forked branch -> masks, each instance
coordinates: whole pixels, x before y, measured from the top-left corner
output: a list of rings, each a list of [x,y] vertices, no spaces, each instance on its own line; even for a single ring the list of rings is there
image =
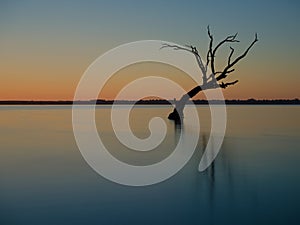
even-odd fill
[[[190,52],[195,55],[196,60],[201,71],[202,75],[203,83],[207,83],[206,69],[205,68],[201,57],[198,52],[197,48],[191,45],[185,45],[186,47],[187,48],[176,45],[172,45],[165,43],[164,43],[160,49],[167,48],[173,48],[175,50],[182,50]]]
[[[216,75],[215,66],[215,59],[217,51],[220,47],[226,43],[231,42],[239,42],[236,38],[238,33],[237,33],[234,35],[227,36],[226,38],[221,41],[213,48],[213,44],[214,40],[213,36],[210,31],[210,27],[208,25],[207,30],[210,41],[208,50],[207,54],[207,58],[206,67],[207,68],[210,63],[210,65],[212,74]]]
[[[216,79],[218,81],[223,79],[227,77],[227,75],[231,72],[235,70],[231,68],[235,65],[248,54],[249,51],[254,45],[258,40],[257,36],[257,32],[254,39],[247,49],[246,49],[244,53],[239,56],[232,62],[231,63],[231,58],[234,52],[234,49],[231,47],[230,46],[231,51],[228,59],[228,63],[227,65]]]

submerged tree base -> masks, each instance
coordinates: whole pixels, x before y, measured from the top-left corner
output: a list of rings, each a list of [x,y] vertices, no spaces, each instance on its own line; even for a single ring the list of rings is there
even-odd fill
[[[184,116],[183,111],[185,106],[189,99],[193,97],[198,93],[203,90],[201,86],[197,86],[182,96],[180,100],[178,101],[175,100],[175,106],[172,113],[171,111],[170,115],[169,113],[168,119],[175,121],[177,123],[181,123],[183,120]]]
[[[180,115],[177,111],[175,107],[173,111],[174,112],[172,112],[168,115],[168,119],[170,120],[174,120],[176,122],[181,123],[181,121],[183,118],[183,113],[180,117]]]

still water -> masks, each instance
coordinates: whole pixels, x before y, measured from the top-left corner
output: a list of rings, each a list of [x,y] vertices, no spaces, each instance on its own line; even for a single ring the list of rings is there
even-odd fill
[[[76,144],[72,129],[72,106],[0,106],[0,224],[59,224],[221,224],[300,224],[300,106],[227,106],[227,130],[222,147],[212,166],[202,173],[198,172],[198,165],[210,134],[210,114],[207,106],[197,106],[201,124],[201,131],[196,151],[192,158],[182,170],[166,181],[146,187],[130,187],[117,184],[107,180],[99,175],[84,161]],[[166,158],[176,146],[178,135],[186,130],[165,119],[171,109],[169,106],[138,106],[132,110],[130,123],[133,133],[140,138],[149,137],[148,123],[152,116],[160,116],[166,120],[167,132],[165,139],[156,150],[145,153],[132,151],[121,144],[115,137],[110,124],[110,108],[106,106],[97,106],[95,117],[100,138],[115,157],[122,161],[136,165],[148,165]]]

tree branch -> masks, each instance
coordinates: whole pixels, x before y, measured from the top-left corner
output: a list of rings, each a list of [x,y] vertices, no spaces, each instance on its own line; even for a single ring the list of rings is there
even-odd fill
[[[229,56],[228,59],[228,64],[229,66],[231,62],[231,58],[234,52],[234,48],[230,47],[231,51]]]
[[[231,85],[235,85],[238,81],[239,80],[236,80],[232,82],[223,83],[223,81],[220,85],[220,87],[224,89],[229,86]]]
[[[220,75],[216,78],[217,81],[221,80],[227,77],[227,74],[234,71],[234,69],[230,69],[242,59],[246,56],[249,51],[258,40],[257,36],[257,32],[255,35],[255,39],[253,41],[245,51],[242,55],[238,56],[233,62],[230,62],[231,58],[232,55],[234,50],[231,50],[231,52],[228,60],[228,64],[224,69]]]
[[[173,48],[175,50],[184,50],[192,53],[195,54],[192,50],[185,48],[182,47],[177,45],[172,45],[164,43],[163,43],[161,48],[159,49],[168,48]]]
[[[211,34],[209,26],[207,28],[208,35],[210,39],[209,47],[207,55],[206,69],[210,63],[211,69],[211,71],[214,76],[216,74],[215,67],[215,59],[217,51],[222,45],[228,42],[239,42],[236,38],[238,34],[237,32],[235,35],[232,35],[228,36],[217,44],[215,48],[213,48],[213,35]],[[229,59],[229,61],[231,57],[233,53],[234,52],[231,52]]]
[[[209,46],[207,54],[206,70],[207,72],[207,68],[210,62],[210,58],[212,58],[212,52],[213,40],[213,36],[211,35],[210,28],[208,25],[207,28],[208,35],[210,39]],[[213,73],[214,75],[214,71],[212,71]]]
[[[205,67],[204,68],[203,62],[200,55],[199,54],[197,48],[191,45],[186,45],[187,48],[182,47],[177,45],[172,45],[165,43],[164,43],[160,49],[167,48],[173,48],[175,50],[182,50],[190,52],[194,54],[199,67],[200,67],[202,74],[203,83],[207,83],[207,79]]]

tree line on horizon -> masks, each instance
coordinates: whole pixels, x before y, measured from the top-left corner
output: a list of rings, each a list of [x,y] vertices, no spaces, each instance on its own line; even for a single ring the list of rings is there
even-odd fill
[[[83,104],[92,104],[103,105],[119,104],[123,104],[154,105],[170,105],[175,104],[175,100],[156,99],[140,100],[136,101],[132,100],[110,100],[98,99],[96,100],[85,100],[81,101],[63,100],[55,100],[51,101],[47,100],[4,100],[0,101],[0,105],[60,105]],[[294,104],[299,105],[300,101],[298,98],[290,99],[259,99],[249,98],[251,99],[243,100],[237,99],[225,100],[225,104],[231,105],[236,104],[238,105],[241,104],[253,105],[258,104],[287,104]],[[189,104],[204,105],[211,104],[223,104],[223,100],[211,100],[209,103],[208,100],[202,99],[198,99],[196,100],[190,100],[186,103]]]

